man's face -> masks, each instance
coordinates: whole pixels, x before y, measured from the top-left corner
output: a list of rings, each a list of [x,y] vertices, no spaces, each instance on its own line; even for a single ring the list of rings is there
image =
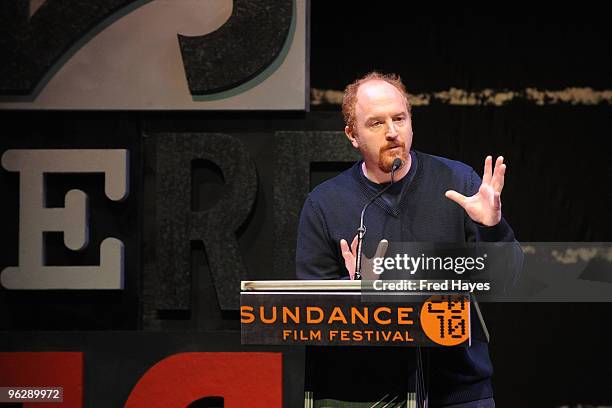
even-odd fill
[[[393,160],[398,157],[405,163],[407,162],[412,140],[412,125],[405,99],[399,90],[389,83],[379,80],[371,80],[360,85],[357,94],[357,101],[355,109],[355,123],[353,129],[345,128],[345,132],[354,147],[359,149],[368,169],[378,168],[385,173],[391,172]]]

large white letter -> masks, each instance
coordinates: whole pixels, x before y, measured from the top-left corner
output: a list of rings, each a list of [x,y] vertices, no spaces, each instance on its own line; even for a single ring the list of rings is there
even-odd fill
[[[81,190],[73,189],[66,194],[64,207],[56,208],[45,208],[44,173],[105,173],[105,195],[114,201],[120,201],[126,198],[129,192],[128,179],[128,151],[120,149],[108,150],[97,149],[31,150],[7,150],[2,157],[2,165],[6,170],[20,172],[19,260],[19,265],[15,267],[7,267],[0,274],[0,282],[6,289],[122,289],[124,280],[123,275],[123,243],[115,238],[106,238],[100,245],[100,266],[44,266],[43,231],[64,231],[64,243],[70,250],[81,250],[87,246],[89,237],[87,221],[87,195]]]

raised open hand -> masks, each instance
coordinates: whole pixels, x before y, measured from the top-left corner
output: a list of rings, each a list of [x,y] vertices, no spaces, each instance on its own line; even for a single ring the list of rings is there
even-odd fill
[[[445,196],[463,207],[471,219],[476,222],[486,226],[493,226],[498,224],[501,219],[501,193],[503,189],[506,166],[503,162],[504,158],[500,155],[497,159],[493,170],[492,165],[492,156],[487,156],[485,160],[484,171],[482,179],[482,183],[477,193],[471,197],[467,197],[453,190],[446,191]]]

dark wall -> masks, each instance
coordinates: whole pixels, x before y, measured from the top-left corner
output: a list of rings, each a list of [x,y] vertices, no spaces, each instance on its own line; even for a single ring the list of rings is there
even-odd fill
[[[411,92],[428,92],[448,89],[452,87],[464,89],[519,89],[529,87],[552,89],[569,86],[584,86],[602,89],[610,89],[610,39],[606,14],[602,5],[591,2],[576,4],[549,4],[538,2],[520,4],[507,2],[480,6],[457,3],[448,4],[382,1],[366,6],[353,5],[314,1],[311,6],[312,20],[311,85],[316,88],[341,89],[356,76],[374,69],[396,72],[401,74]]]

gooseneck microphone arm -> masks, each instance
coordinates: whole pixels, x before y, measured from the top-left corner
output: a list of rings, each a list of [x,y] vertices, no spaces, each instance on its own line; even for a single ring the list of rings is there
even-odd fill
[[[361,268],[362,248],[363,238],[365,234],[366,230],[364,223],[364,215],[367,208],[379,197],[393,185],[394,181],[394,174],[397,169],[401,167],[403,163],[400,158],[395,158],[392,165],[391,176],[391,180],[390,184],[385,187],[376,194],[364,207],[361,212],[360,221],[360,225],[357,231],[358,241],[357,240],[356,257],[355,271],[354,280],[361,280]]]

